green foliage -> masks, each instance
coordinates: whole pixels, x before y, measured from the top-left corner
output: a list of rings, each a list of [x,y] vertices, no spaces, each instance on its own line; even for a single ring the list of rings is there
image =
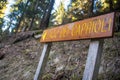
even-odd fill
[[[109,0],[100,0],[98,1],[94,4],[96,8],[96,12],[106,12],[110,11],[110,4]]]
[[[55,12],[53,14],[54,19],[53,22],[54,22],[53,25],[59,25],[63,23],[63,18],[65,18],[66,14],[64,7],[63,1],[62,3],[61,1],[60,5],[59,5],[57,10],[55,10]]]
[[[2,38],[2,31],[0,27],[0,42]]]
[[[42,79],[45,80],[51,80],[52,75],[48,73],[44,75],[43,75]]]
[[[120,9],[119,4],[120,6],[120,0],[112,0],[113,6],[111,6],[115,9]]]
[[[51,17],[49,26],[54,26],[68,23],[80,20],[96,15],[101,14],[115,10],[120,10],[119,3],[120,5],[120,1],[118,0],[71,0],[70,4],[69,4],[67,9],[65,9],[65,5],[64,1],[62,1],[56,10],[54,10]]]
[[[50,26],[53,25],[59,25],[68,23],[76,21],[84,18],[88,17],[90,12],[91,8],[92,5],[90,0],[71,0],[71,1],[67,9],[65,9],[65,3],[63,2],[61,2],[57,9],[58,10],[54,10],[56,11],[52,14],[50,22]]]
[[[10,14],[5,16],[7,18],[9,18],[9,20],[3,20],[4,14],[1,12],[0,13],[0,26],[1,28],[5,26],[7,26],[7,30],[8,32],[11,28],[13,30],[11,31],[21,32],[19,31],[34,30],[39,29],[41,24],[41,21],[43,21],[43,17],[46,17],[46,14],[49,8],[49,5],[51,0],[15,0],[15,4],[11,5],[10,12]],[[71,1],[67,7],[67,9],[64,7],[66,7],[66,3],[65,5],[64,0],[62,0],[57,9],[53,11],[52,16],[51,14],[50,22],[49,26],[59,25],[68,23],[72,22],[86,18],[90,17],[93,12],[92,12],[93,10],[96,14],[110,11],[110,6],[111,6],[110,2],[111,0],[96,0],[96,4],[95,2],[93,6],[92,4],[92,0],[71,0]],[[5,11],[4,10],[6,9],[6,5],[8,4],[7,0],[1,0],[0,3],[0,11]],[[119,5],[120,1],[118,0],[112,0],[112,4],[112,8],[117,9],[119,8]],[[5,23],[5,25],[2,24]]]
[[[75,74],[74,73],[71,77],[71,80],[82,80],[82,76],[78,76]]]
[[[4,23],[6,24],[4,26],[2,25],[3,27],[6,26],[7,26],[7,29],[5,30],[10,31],[8,30],[12,29],[12,31],[17,32],[29,30],[29,29],[32,25],[33,28],[31,29],[38,29],[38,28],[40,24],[40,19],[42,18],[44,11],[45,11],[48,4],[50,0],[43,0],[45,1],[37,0],[16,0],[18,1],[14,1],[16,2],[10,6],[10,14],[6,15],[7,21],[6,19]],[[0,21],[1,24],[3,22],[1,21]],[[2,16],[3,18],[3,15]]]
[[[69,15],[72,15],[70,16],[68,17],[70,18],[72,22],[78,20],[85,18],[89,16],[90,10],[92,7],[90,0],[72,0],[72,2],[69,6],[69,10],[68,11]]]
[[[4,11],[5,13],[7,3],[6,0],[1,0],[0,3],[0,18],[3,18],[4,16]]]

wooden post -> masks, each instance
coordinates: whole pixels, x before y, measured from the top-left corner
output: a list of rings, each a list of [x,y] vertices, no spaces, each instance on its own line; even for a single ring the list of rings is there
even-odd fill
[[[45,43],[44,46],[41,56],[39,62],[36,72],[34,78],[34,80],[42,80],[41,77],[42,79],[42,74],[44,70],[45,66],[46,65],[49,54],[51,47],[52,43]]]
[[[81,80],[97,80],[97,76],[99,71],[99,68],[101,60],[100,60],[102,55],[103,45],[104,40],[102,39],[98,40],[93,40],[91,41],[88,53],[87,61],[86,64],[83,76],[83,79]]]

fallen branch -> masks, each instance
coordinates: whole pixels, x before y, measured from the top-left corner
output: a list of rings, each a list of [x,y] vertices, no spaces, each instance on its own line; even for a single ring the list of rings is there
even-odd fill
[[[32,37],[36,39],[37,39],[41,38],[42,30],[36,30],[34,31],[30,31],[17,33],[12,35],[8,37],[2,41],[0,42],[3,44],[0,44],[0,49],[5,47],[5,45],[9,45],[14,44],[21,41],[25,40]]]
[[[15,35],[16,36],[12,43],[15,44],[16,43],[24,40],[31,37],[34,37],[34,33],[32,32],[22,32]]]
[[[35,40],[36,39],[40,39],[42,35],[43,34],[37,34],[39,35],[34,35]]]

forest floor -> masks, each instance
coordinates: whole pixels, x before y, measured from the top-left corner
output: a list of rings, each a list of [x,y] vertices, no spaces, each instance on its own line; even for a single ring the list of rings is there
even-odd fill
[[[27,38],[21,41],[15,42],[14,39],[19,36],[14,36],[14,37],[7,39],[2,42],[1,41],[1,45],[5,45],[4,46],[0,48],[0,55],[4,55],[0,58],[0,80],[33,80],[33,79],[38,63],[43,47],[43,44],[40,43],[39,40],[36,39],[31,36],[32,37],[27,37]],[[42,78],[44,80],[81,80],[83,75],[83,73],[85,66],[87,56],[90,40],[81,40],[79,41],[61,42],[56,42],[52,44],[52,49],[51,49],[47,64],[45,69],[44,74]],[[117,37],[106,39],[105,40],[103,53],[102,57],[101,64],[98,77],[98,80],[120,80],[120,38],[118,35]]]

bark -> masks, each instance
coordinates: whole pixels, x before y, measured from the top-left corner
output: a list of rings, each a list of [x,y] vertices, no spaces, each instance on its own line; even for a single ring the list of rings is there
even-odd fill
[[[16,34],[16,36],[12,43],[13,44],[17,43],[18,42],[22,41],[26,39],[34,36],[34,33],[32,32],[23,32]]]
[[[111,13],[113,10],[113,1],[111,0],[109,0],[110,8]]]
[[[38,30],[34,31],[30,31],[17,33],[15,36],[12,37],[14,37],[12,42],[11,43],[11,44],[15,44],[16,43],[27,39],[32,37],[36,39],[40,38],[42,34],[42,31],[41,30]]]
[[[27,0],[26,4],[21,17],[20,18],[19,22],[16,29],[16,32],[18,32],[18,30],[20,27],[21,22],[25,14],[27,6],[29,2],[29,0]]]
[[[33,30],[35,31],[30,31],[17,33],[10,36],[7,36],[6,39],[0,41],[0,49],[5,48],[3,47],[9,46],[16,43],[20,42],[29,38],[33,38],[38,39],[40,38],[43,32],[41,31],[43,30]],[[0,54],[1,59],[2,58],[4,54]],[[8,42],[8,40],[9,40],[9,41]]]
[[[28,30],[32,30],[30,29],[32,28],[35,17],[35,13],[37,9],[39,2],[39,0],[37,0],[36,3],[36,4],[33,11],[34,15],[33,16]]]
[[[22,29],[22,32],[25,32],[27,30],[28,26],[24,26]]]
[[[92,17],[94,15],[93,10],[94,4],[94,0],[90,0],[91,5],[90,6],[89,8],[88,17]]]
[[[30,25],[28,30],[31,30],[33,26],[33,23],[35,18],[35,14],[34,14],[31,21]]]
[[[44,13],[44,15],[41,21],[40,28],[40,29],[44,29],[43,30],[47,28],[49,23],[49,18],[50,20],[51,13],[55,0],[50,0],[50,2]]]

